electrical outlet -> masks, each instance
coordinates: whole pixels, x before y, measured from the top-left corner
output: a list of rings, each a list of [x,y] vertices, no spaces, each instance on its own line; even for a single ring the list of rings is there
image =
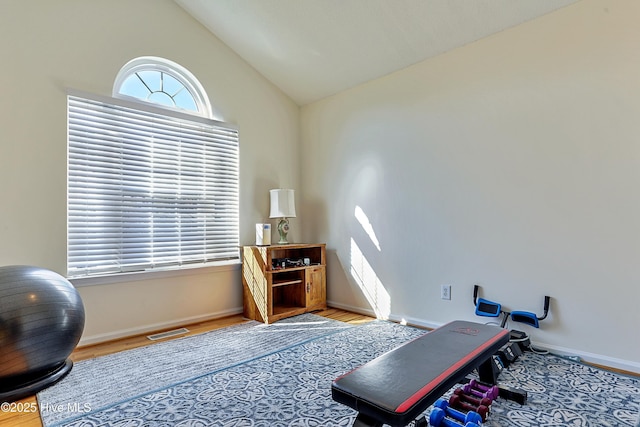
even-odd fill
[[[441,285],[441,299],[446,300],[451,300],[451,285]]]

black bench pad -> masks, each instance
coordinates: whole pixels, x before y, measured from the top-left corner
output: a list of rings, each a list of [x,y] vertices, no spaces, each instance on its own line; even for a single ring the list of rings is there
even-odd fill
[[[400,346],[353,370],[336,379],[332,384],[332,396],[335,401],[342,403],[358,411],[361,417],[394,426],[404,426],[416,418],[447,391],[461,381],[483,362],[491,363],[490,359],[501,347],[509,342],[509,331],[500,327],[465,321],[453,321]]]

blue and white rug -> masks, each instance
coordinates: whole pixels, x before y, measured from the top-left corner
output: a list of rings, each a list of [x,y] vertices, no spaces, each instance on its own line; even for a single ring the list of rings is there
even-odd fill
[[[251,321],[197,335],[177,339],[78,362],[63,380],[51,387],[40,392],[37,396],[44,427],[56,425],[62,421],[103,408],[213,372],[220,369],[232,367],[304,342],[338,332],[352,326],[345,323],[310,314],[304,314],[267,325],[259,322]]]
[[[281,350],[248,361],[219,368],[206,375],[172,384],[160,389],[102,407],[93,407],[85,414],[75,414],[50,425],[79,427],[190,426],[194,427],[217,426],[251,427],[318,426],[351,426],[356,415],[354,410],[331,400],[330,385],[336,377],[425,332],[420,330],[387,322],[377,321],[362,326],[348,328],[332,334],[291,345]],[[500,399],[493,404],[493,411],[484,426],[550,427],[555,426],[634,426],[640,409],[640,379],[616,374],[557,357],[527,353],[501,375],[501,382],[526,390],[529,397],[525,406]]]

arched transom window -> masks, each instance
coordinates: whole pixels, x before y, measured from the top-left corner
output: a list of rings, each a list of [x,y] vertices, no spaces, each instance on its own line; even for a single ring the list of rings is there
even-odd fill
[[[154,57],[141,57],[133,60],[126,64],[119,72],[114,83],[113,96],[123,98],[128,97],[173,109],[186,111],[211,118],[211,108],[204,90],[196,78],[186,69],[178,64],[162,58]]]

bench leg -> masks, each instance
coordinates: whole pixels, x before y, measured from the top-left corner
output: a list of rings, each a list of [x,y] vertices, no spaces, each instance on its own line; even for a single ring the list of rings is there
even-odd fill
[[[382,427],[384,424],[368,416],[361,413],[359,413],[352,427]]]
[[[490,357],[485,361],[477,368],[478,374],[480,381],[486,383],[494,385],[497,384],[498,377],[502,371],[497,364],[498,362],[492,357]]]

